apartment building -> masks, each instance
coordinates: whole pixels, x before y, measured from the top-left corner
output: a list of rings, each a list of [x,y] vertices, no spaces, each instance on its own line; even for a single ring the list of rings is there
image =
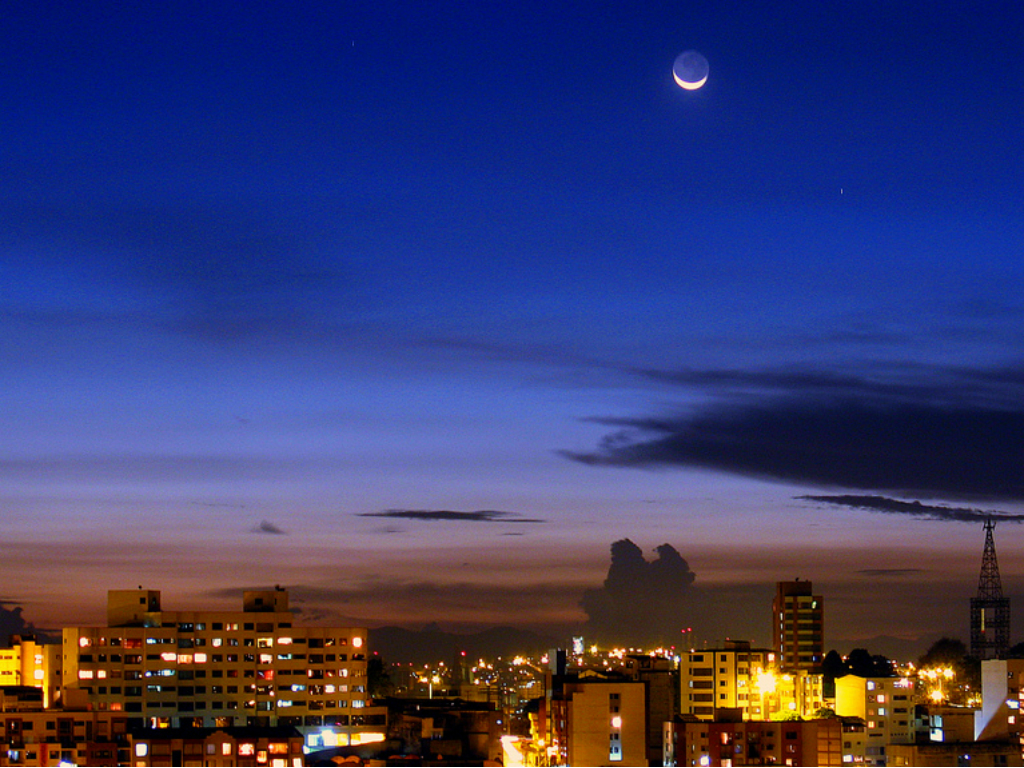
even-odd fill
[[[866,678],[855,675],[848,675],[836,679],[836,712],[838,716],[861,718],[865,723],[864,764],[883,766],[887,764],[887,748],[894,744],[910,744],[915,742],[916,727],[914,716],[914,681],[906,678]]]
[[[383,739],[386,716],[384,707],[368,708],[367,691],[366,628],[296,627],[285,589],[244,592],[241,611],[164,611],[159,590],[112,590],[108,595],[108,621],[106,626],[65,628],[62,637],[63,692],[81,692],[94,710],[124,713],[132,727],[172,727],[293,726],[301,729],[311,747],[357,744]]]

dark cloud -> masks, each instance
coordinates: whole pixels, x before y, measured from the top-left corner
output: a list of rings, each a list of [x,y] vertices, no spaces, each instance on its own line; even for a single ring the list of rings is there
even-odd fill
[[[940,520],[975,523],[991,519],[999,521],[1020,522],[1024,519],[1024,515],[1010,514],[991,510],[923,504],[919,501],[904,501],[881,496],[869,495],[805,495],[796,497],[798,499],[850,507],[888,514],[907,515],[933,520]]]
[[[263,520],[256,526],[252,530],[253,533],[260,534],[281,535],[285,535],[285,531],[280,528],[269,521]]]
[[[922,569],[910,568],[904,569],[865,569],[856,571],[856,573],[867,576],[880,578],[912,576],[921,573],[926,572]]]
[[[366,513],[358,513],[357,516],[366,517],[400,518],[417,520],[479,522],[491,523],[495,522],[508,523],[545,523],[544,519],[518,517],[517,513],[503,511],[489,510],[472,511],[468,512],[443,510],[413,510],[391,509],[380,512]]]
[[[601,588],[585,591],[580,604],[589,618],[583,632],[595,635],[601,642],[640,645],[655,643],[675,644],[679,639],[680,629],[690,603],[688,594],[696,576],[674,548],[666,543],[656,548],[657,558],[650,562],[646,561],[640,548],[627,538],[611,545],[611,562],[606,580]]]
[[[1024,499],[1024,410],[987,404],[974,406],[957,403],[909,403],[902,399],[886,401],[866,395],[858,399],[813,397],[761,398],[736,404],[716,404],[680,417],[596,420],[620,428],[606,437],[597,452],[561,452],[565,456],[587,464],[630,467],[688,466],[710,468],[745,475],[820,486],[884,491],[913,496],[996,499]]]
[[[20,634],[31,634],[34,630],[31,624],[28,624],[22,616],[23,609],[19,605],[10,610],[0,603],[0,647],[9,647],[10,639],[11,635]]]

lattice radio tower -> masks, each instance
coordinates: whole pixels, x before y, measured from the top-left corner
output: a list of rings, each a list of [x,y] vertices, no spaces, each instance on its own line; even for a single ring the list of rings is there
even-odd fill
[[[993,534],[995,523],[990,517],[984,524],[986,535],[982,564],[979,579],[977,597],[970,599],[971,619],[971,655],[980,659],[1004,658],[1009,648],[1010,630],[1010,599],[1003,596]]]

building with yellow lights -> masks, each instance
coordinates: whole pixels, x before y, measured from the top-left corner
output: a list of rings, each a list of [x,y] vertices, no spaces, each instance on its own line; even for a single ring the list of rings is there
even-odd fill
[[[163,611],[159,590],[110,590],[107,626],[64,628],[62,649],[63,695],[83,694],[92,710],[124,713],[131,726],[170,727],[295,726],[305,734],[308,747],[341,746],[383,740],[387,724],[384,707],[370,707],[367,695],[366,628],[295,627],[286,590],[245,591],[241,611]]]
[[[767,720],[783,715],[811,716],[823,705],[822,676],[802,670],[792,674],[782,674],[776,668],[776,653],[766,649],[754,649],[747,641],[726,641],[724,648],[684,652],[680,656],[681,713],[693,715],[700,720],[715,721],[720,710],[740,710],[742,720]]]
[[[0,649],[0,687],[21,686],[42,689],[42,706],[51,707],[57,698],[61,683],[61,646],[57,644],[41,644],[32,636],[13,635],[11,639],[11,648]]]
[[[915,682],[907,678],[885,677],[866,678],[851,674],[836,679],[836,714],[843,717],[856,717],[865,721],[864,762],[869,765],[886,765],[886,748],[893,744],[912,744],[915,740],[916,726],[914,718],[914,704]]]

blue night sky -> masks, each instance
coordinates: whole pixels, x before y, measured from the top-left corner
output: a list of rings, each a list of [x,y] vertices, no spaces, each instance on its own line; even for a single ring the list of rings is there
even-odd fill
[[[773,582],[801,575],[826,595],[830,645],[880,635],[964,634],[984,542],[978,510],[1024,515],[1024,19],[1018,3],[771,2],[643,3],[541,2],[171,3],[21,3],[5,9],[0,67],[0,484],[4,601],[41,626],[101,618],[107,588],[162,588],[167,608],[214,604],[235,590],[281,582],[311,619],[467,628],[497,623],[556,629],[586,620],[579,596],[604,581],[613,540],[676,547],[696,575],[693,607],[679,625],[766,642]],[[1024,530],[1006,523],[996,533],[1005,588],[1024,599]],[[699,49],[711,63],[707,85],[689,93],[672,82],[671,62],[684,49]]]

